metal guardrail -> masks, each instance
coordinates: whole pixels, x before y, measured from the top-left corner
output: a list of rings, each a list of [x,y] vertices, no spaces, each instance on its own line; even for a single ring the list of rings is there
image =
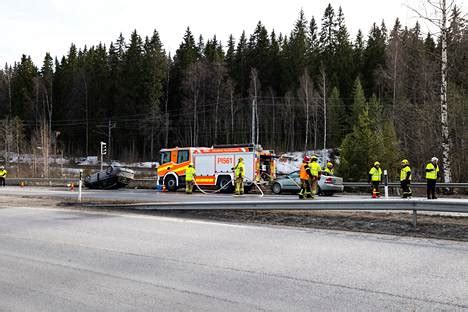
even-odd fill
[[[451,212],[468,213],[468,200],[444,200],[406,199],[364,199],[360,200],[264,200],[214,201],[192,202],[164,202],[146,203],[124,204],[113,204],[108,207],[113,207],[130,208],[148,210],[350,210],[354,211],[359,210],[387,210],[404,211],[413,210],[443,212]],[[106,204],[99,204],[98,207],[107,207]]]
[[[6,178],[6,185],[19,185],[23,182],[27,185],[32,185],[53,186],[64,186],[69,183],[73,183],[78,186],[79,178],[77,177],[73,177],[69,178]],[[136,179],[131,182],[134,183],[152,183],[156,184],[156,179]]]
[[[72,182],[78,182],[78,177],[64,178],[17,178],[11,177],[6,180],[8,184],[13,185],[18,185],[22,182],[30,182],[47,184],[60,183],[64,184]],[[468,183],[442,183],[437,183],[437,187],[446,188],[459,188],[468,189]],[[366,182],[343,182],[344,187],[368,187],[371,185]],[[155,178],[141,178],[139,179],[134,179],[133,182],[136,183],[148,183],[152,182],[156,183],[157,179]],[[414,182],[410,185],[413,187],[426,187],[426,183],[422,182]],[[390,187],[400,187],[400,182],[389,182],[388,185]],[[381,187],[384,186],[382,182]]]
[[[442,183],[437,183],[437,187],[446,188],[468,188],[468,183],[446,183],[440,182]],[[369,187],[370,185],[369,183],[365,182],[343,182],[344,187]],[[428,185],[424,182],[413,182],[412,184],[411,182],[411,187],[425,187]],[[389,182],[388,185],[390,187],[400,187],[400,183],[398,182]],[[383,187],[384,186],[382,182],[381,187]]]
[[[156,211],[167,210],[310,210],[314,210],[365,211],[376,211],[380,210],[397,211],[412,211],[412,222],[415,227],[417,224],[417,211],[421,211],[459,213],[468,213],[468,200],[464,201],[456,200],[436,200],[414,199],[387,199],[377,200],[315,200],[311,201],[297,200],[277,200],[249,201],[245,200],[233,201],[186,202],[168,202],[146,203],[124,204],[110,204],[84,205],[89,207],[130,209],[135,210],[152,210]]]

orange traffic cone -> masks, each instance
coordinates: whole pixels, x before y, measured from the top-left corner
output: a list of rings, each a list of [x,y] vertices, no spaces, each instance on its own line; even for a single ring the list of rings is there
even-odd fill
[[[74,183],[71,183],[70,187],[70,191],[74,191]]]
[[[20,187],[23,188],[24,188],[25,184],[24,186],[24,181],[21,181],[20,183]]]
[[[372,192],[372,198],[377,198],[377,193],[375,187]]]
[[[164,184],[162,187],[162,191],[165,192],[167,192],[166,186]]]

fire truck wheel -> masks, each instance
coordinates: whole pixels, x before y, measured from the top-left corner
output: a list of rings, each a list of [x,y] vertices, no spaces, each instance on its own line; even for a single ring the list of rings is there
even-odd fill
[[[165,178],[164,184],[167,190],[171,192],[175,192],[177,190],[177,186],[176,179],[174,176],[169,176]]]
[[[224,193],[230,193],[233,191],[233,187],[231,181],[231,177],[229,176],[222,176],[218,178],[217,185],[217,189],[222,189],[221,192]],[[229,184],[229,186],[225,186],[228,184]]]

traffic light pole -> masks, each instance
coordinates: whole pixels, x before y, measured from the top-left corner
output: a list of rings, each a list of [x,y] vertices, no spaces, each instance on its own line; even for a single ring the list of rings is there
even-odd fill
[[[103,156],[107,154],[107,147],[105,142],[100,142],[100,171],[103,171]]]

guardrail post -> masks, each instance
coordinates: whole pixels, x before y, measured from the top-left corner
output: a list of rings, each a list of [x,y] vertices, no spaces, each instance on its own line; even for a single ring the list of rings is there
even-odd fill
[[[385,199],[388,199],[388,171],[386,170],[384,170],[384,187]]]
[[[82,177],[83,171],[84,170],[80,169],[79,181],[79,185],[78,200],[80,203],[82,200]]]
[[[413,210],[412,217],[412,221],[413,227],[417,227],[417,210]]]

